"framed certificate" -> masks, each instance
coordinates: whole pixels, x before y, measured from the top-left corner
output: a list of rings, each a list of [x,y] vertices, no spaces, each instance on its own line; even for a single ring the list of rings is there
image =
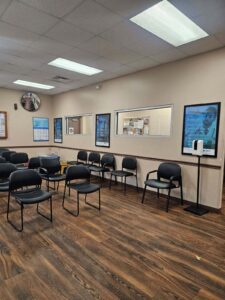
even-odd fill
[[[7,139],[8,135],[7,137],[7,113],[2,111],[0,111],[0,139]]]

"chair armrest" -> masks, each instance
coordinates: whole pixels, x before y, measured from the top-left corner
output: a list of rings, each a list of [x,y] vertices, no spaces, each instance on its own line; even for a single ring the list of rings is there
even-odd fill
[[[171,185],[173,181],[178,181],[179,183],[178,187],[179,187],[181,180],[181,176],[171,176],[170,179],[170,183]]]
[[[146,181],[147,179],[148,181],[150,174],[155,173],[159,170],[154,170],[149,172],[148,172],[146,176]]]

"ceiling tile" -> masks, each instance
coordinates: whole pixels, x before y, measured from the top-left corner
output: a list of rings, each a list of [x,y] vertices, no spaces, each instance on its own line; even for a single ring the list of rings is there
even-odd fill
[[[11,2],[11,0],[1,0],[0,3],[0,17],[8,7]]]
[[[9,23],[26,29],[33,32],[37,33],[42,34],[48,30],[54,25],[58,22],[58,19],[33,8],[16,1],[13,1],[12,3],[4,13],[2,17],[2,20]]]
[[[223,45],[225,45],[225,30],[216,34],[215,35],[216,39]]]
[[[66,20],[83,29],[91,32],[95,34],[98,34],[106,30],[112,26],[122,21],[122,17],[105,8],[97,3],[93,1],[89,0],[87,0],[65,18]]]
[[[84,1],[85,0],[19,0],[22,2],[35,8],[50,14],[57,17],[62,17],[68,13]]]
[[[74,61],[79,63],[84,64],[91,66],[93,62],[100,58],[100,56],[99,55],[92,52],[87,51],[86,49],[81,49],[73,47],[70,51],[66,52],[63,54],[63,58]]]
[[[52,28],[46,35],[47,36],[57,41],[63,42],[69,45],[76,46],[85,41],[89,39],[94,35],[84,30],[78,29],[75,25],[67,23],[68,22],[61,21]]]
[[[149,57],[144,57],[146,58],[143,58],[134,62],[129,64],[129,67],[131,67],[135,69],[136,71],[139,70],[145,69],[156,66],[157,65],[159,65],[159,62],[156,61]]]
[[[150,7],[156,3],[160,1],[158,0],[111,0],[95,0],[99,3],[117,13],[121,15],[122,16],[130,18],[146,9]]]
[[[185,45],[180,46],[179,48],[180,50],[188,55],[193,55],[208,51],[222,47],[222,43],[220,43],[214,36],[210,36],[205,38],[204,38]]]
[[[161,64],[162,63],[167,63],[169,62],[178,60],[183,58],[187,56],[187,54],[182,52],[176,48],[172,48],[174,49],[169,49],[165,51],[161,52],[158,53],[152,56],[152,60],[153,59]]]

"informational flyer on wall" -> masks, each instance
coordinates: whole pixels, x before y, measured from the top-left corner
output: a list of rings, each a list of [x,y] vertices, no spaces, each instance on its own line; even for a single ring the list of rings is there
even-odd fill
[[[0,110],[0,139],[6,139],[7,137],[7,116],[6,112],[1,112]]]
[[[33,140],[36,141],[49,141],[49,120],[48,118],[44,118],[34,117],[33,120]]]
[[[54,142],[57,143],[62,143],[63,139],[62,128],[62,118],[54,118]]]
[[[211,103],[194,105],[189,105],[184,107],[183,133],[182,148],[182,154],[192,154],[192,140],[203,140],[203,152],[205,156],[209,156],[216,157],[217,155],[218,132],[219,130],[220,106],[219,102],[215,103]]]
[[[96,146],[105,147],[110,147],[110,116],[112,116],[108,113],[109,114],[97,114],[96,117],[96,129],[95,140],[95,144]]]

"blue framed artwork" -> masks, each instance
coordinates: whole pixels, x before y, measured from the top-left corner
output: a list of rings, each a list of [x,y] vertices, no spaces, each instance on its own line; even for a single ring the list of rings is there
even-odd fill
[[[62,122],[62,118],[54,118],[54,143],[62,143],[63,141],[63,131]]]
[[[111,114],[109,113],[105,113],[107,114],[97,114],[96,117],[96,121],[95,140],[95,146],[102,147],[110,147],[110,126]]]
[[[47,118],[37,117],[33,117],[33,141],[37,142],[40,141],[49,141],[49,119]]]
[[[217,157],[217,149],[219,129],[220,109],[221,102],[216,102],[214,103],[209,103],[192,105],[188,105],[184,107],[183,127],[182,150],[182,154],[192,154],[192,140],[203,140],[203,155],[211,157]]]

